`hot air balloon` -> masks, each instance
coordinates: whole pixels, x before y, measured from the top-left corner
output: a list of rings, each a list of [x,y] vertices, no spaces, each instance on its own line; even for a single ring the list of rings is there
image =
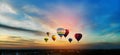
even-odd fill
[[[65,29],[65,32],[64,37],[66,38],[69,33],[69,30],[67,29]]]
[[[48,32],[46,32],[47,36],[49,36],[51,34]]]
[[[80,33],[76,33],[75,35],[75,39],[79,42],[82,37],[82,34]]]
[[[48,38],[44,38],[45,42],[49,41],[48,40]]]
[[[63,28],[58,28],[57,31],[58,34],[62,39],[62,35],[63,37],[65,33],[65,29]]]
[[[72,42],[72,38],[70,38],[67,40],[71,43]]]
[[[52,40],[55,41],[56,40],[56,36],[54,35],[52,35]]]

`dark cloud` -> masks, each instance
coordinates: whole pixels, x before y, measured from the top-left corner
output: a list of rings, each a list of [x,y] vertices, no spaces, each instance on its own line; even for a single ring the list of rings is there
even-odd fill
[[[39,35],[44,36],[46,34],[44,32],[40,31],[32,30],[23,28],[10,26],[2,24],[0,24],[0,28],[8,29],[13,30],[21,31],[33,33]]]

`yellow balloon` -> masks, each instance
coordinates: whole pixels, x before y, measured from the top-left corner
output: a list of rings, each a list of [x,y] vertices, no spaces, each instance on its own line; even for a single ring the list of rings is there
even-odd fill
[[[54,35],[52,35],[52,40],[55,41],[56,40],[56,36]]]

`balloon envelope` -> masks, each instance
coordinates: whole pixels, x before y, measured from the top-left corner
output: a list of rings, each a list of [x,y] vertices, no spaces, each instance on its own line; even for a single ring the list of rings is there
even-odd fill
[[[57,32],[60,37],[64,36],[65,32],[65,29],[63,28],[59,28],[58,27]]]
[[[51,34],[48,32],[46,32],[47,36],[49,36]]]
[[[78,41],[80,41],[81,37],[82,39],[82,34],[80,33],[76,33],[75,35],[75,39]]]
[[[69,30],[67,29],[65,29],[65,32],[64,37],[67,37],[68,33],[69,35]]]
[[[48,40],[48,38],[44,38],[45,42],[49,41]]]
[[[52,40],[55,41],[56,40],[56,36],[54,35],[52,35]]]
[[[70,38],[67,40],[71,43],[72,42],[72,38]]]

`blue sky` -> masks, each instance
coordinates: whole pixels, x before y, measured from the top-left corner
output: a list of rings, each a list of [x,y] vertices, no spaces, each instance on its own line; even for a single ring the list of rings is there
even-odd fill
[[[68,38],[70,37],[74,39],[74,33],[75,33],[79,32],[83,34],[83,38],[81,40],[79,44],[82,43],[99,43],[97,42],[119,43],[120,41],[120,16],[119,18],[120,10],[120,1],[118,0],[23,0],[0,0],[0,24],[5,25],[12,27],[19,28],[36,31],[45,32],[49,31],[50,32],[55,35],[57,35],[56,30],[59,27],[61,27],[69,29],[71,31],[68,37]],[[33,43],[40,42],[38,41],[42,42],[39,44],[43,44],[44,40],[42,39],[44,38],[43,35],[36,35],[36,33],[32,33],[28,31],[18,30],[12,30],[8,28],[8,29],[1,27],[0,28],[0,34],[2,39],[5,36],[20,36],[21,39],[25,39],[24,38],[28,40],[34,39]],[[59,42],[64,42],[65,40],[66,39],[60,40],[58,36]],[[76,41],[73,42],[76,44]],[[7,38],[9,37],[5,37]],[[7,31],[8,30],[10,31]]]

